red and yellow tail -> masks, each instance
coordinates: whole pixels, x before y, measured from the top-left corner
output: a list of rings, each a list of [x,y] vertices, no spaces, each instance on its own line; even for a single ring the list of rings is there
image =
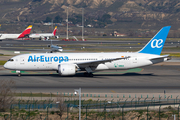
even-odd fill
[[[53,32],[54,37],[56,35],[57,27],[58,26],[56,26]]]
[[[30,34],[32,27],[32,25],[29,25],[19,36],[18,38],[23,38]]]

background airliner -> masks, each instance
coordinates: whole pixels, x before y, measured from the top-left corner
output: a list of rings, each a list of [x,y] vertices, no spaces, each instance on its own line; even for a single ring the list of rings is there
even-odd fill
[[[51,52],[50,50],[51,53],[56,52],[62,52],[63,50],[63,48],[57,45],[53,45],[52,43],[52,39],[51,41],[51,45],[49,45],[47,46],[51,48]]]
[[[93,72],[100,70],[120,70],[134,68],[150,65],[169,60],[168,59],[168,55],[164,55],[162,56],[160,55],[162,50],[171,26],[166,26],[161,29],[141,50],[137,52],[131,52],[133,53],[125,52],[120,52],[98,53],[43,53],[25,54],[19,55],[14,57],[10,59],[5,63],[4,68],[12,70],[16,70],[16,71],[20,77],[20,71],[23,70],[33,70],[31,71],[40,70],[57,71],[61,76],[65,76],[74,75],[79,71],[85,71],[85,75],[89,76],[93,76]]]
[[[50,37],[54,37],[58,38],[59,37],[54,35],[56,35],[57,27],[57,25],[52,33],[34,33],[29,35],[29,38],[34,39],[38,38],[40,40],[49,40]]]
[[[23,38],[29,35],[31,31],[32,27],[32,25],[29,25],[22,33],[18,34],[0,34],[0,40],[5,39],[14,39]]]

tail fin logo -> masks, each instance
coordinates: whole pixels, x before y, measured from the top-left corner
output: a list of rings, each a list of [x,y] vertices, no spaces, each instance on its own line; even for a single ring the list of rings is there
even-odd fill
[[[154,39],[151,43],[151,47],[154,48],[160,48],[164,45],[160,45],[164,42],[163,41],[162,39],[156,40],[158,39]]]
[[[53,32],[54,37],[56,35],[57,27],[58,26],[56,26]]]
[[[19,38],[23,38],[29,35],[31,31],[32,27],[32,25],[30,25],[17,37]]]
[[[172,26],[167,26],[163,27],[150,41],[138,52],[140,53],[153,54],[160,55],[162,50],[168,34],[171,27]]]

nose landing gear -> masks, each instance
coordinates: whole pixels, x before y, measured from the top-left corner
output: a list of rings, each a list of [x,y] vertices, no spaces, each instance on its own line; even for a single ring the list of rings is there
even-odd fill
[[[21,73],[18,73],[18,77],[22,76],[21,75]]]
[[[21,75],[21,71],[17,70],[16,69],[16,72],[18,75],[19,78]]]

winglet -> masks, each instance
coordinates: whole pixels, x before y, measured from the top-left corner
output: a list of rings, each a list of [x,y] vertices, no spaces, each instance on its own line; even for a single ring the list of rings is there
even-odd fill
[[[160,55],[165,42],[168,34],[171,27],[172,26],[165,26],[167,27],[163,27],[150,41],[138,52],[140,53],[153,54]]]
[[[53,33],[54,37],[56,35],[57,27],[57,25],[54,29]]]
[[[32,25],[29,25],[19,36],[18,38],[22,38],[25,37],[30,34],[32,27]]]

